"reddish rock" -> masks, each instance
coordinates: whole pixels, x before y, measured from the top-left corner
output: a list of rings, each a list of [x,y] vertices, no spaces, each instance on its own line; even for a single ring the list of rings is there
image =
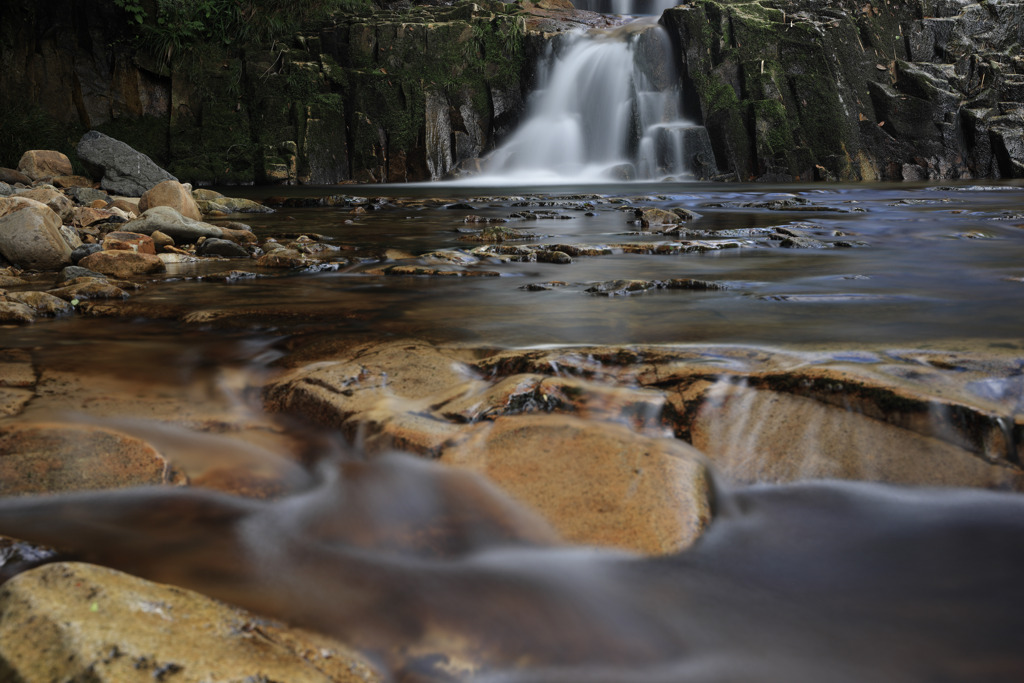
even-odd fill
[[[186,187],[176,180],[166,180],[152,187],[141,196],[138,203],[138,213],[143,213],[150,208],[158,206],[169,206],[185,217],[198,221],[202,221],[202,214],[191,193]]]
[[[119,278],[125,278],[135,275],[142,275],[163,272],[165,268],[164,263],[153,254],[119,250],[105,250],[90,255],[82,259],[78,265],[93,271]]]
[[[106,234],[101,244],[104,250],[121,251],[131,251],[143,254],[156,254],[155,243],[151,236],[130,232],[117,231]]]
[[[54,150],[29,150],[24,153],[19,162],[18,171],[32,179],[37,180],[59,176],[68,176],[73,174],[73,169],[70,161],[66,155]]]
[[[94,426],[43,422],[14,424],[0,429],[0,495],[65,492],[80,490],[93,490],[166,483],[182,483],[181,478],[152,446],[141,440],[110,429]]]

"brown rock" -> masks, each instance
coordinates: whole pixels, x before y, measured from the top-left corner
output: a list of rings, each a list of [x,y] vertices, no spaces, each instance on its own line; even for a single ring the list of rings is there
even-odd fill
[[[202,221],[202,215],[191,193],[186,187],[176,180],[166,180],[149,189],[139,199],[138,208],[139,212],[143,213],[150,208],[157,206],[169,206],[185,217],[198,221]]]
[[[6,296],[9,301],[13,301],[27,305],[33,309],[37,315],[54,316],[69,314],[73,311],[72,307],[64,300],[44,292],[35,291],[25,292],[10,293]]]
[[[89,203],[89,208],[96,209],[106,209],[111,203],[107,201],[100,199],[96,199]]]
[[[52,184],[59,188],[80,187],[92,187],[96,184],[91,179],[83,176],[73,175],[66,175],[64,176],[57,176],[51,179]]]
[[[18,170],[33,180],[33,181],[56,176],[65,176],[72,175],[73,171],[71,163],[67,156],[57,151],[51,150],[29,150],[24,153],[19,162]]]
[[[107,220],[115,214],[110,211],[105,209],[106,203],[101,200],[96,200],[93,204],[99,204],[99,207],[76,207],[73,209],[72,222],[81,227],[87,227],[95,223]]]
[[[143,212],[139,210],[138,200],[130,198],[118,197],[112,201],[112,206],[134,216],[139,216]]]
[[[174,239],[159,230],[155,230],[149,237],[153,240],[154,247],[158,252],[175,246]]]
[[[53,210],[65,222],[70,222],[73,218],[73,210],[75,206],[72,200],[57,190],[51,187],[38,187],[22,193],[18,196],[24,198],[30,199],[41,202]]]
[[[27,305],[14,301],[0,300],[0,324],[25,324],[33,322],[35,318],[34,310]]]
[[[18,423],[0,429],[0,494],[7,495],[92,490],[177,482],[181,479],[158,452],[144,441],[109,429],[88,425],[71,425],[60,423]]]
[[[119,250],[106,250],[91,254],[80,261],[78,265],[103,274],[119,278],[126,278],[130,276],[165,272],[165,264],[153,254]]]
[[[32,179],[17,170],[0,167],[0,181],[11,184],[32,185]]]
[[[71,249],[61,234],[61,218],[47,206],[26,199],[21,202],[32,202],[34,206],[21,204],[12,212],[4,215],[4,208],[0,199],[0,253],[11,263],[22,268],[38,270],[57,270],[70,263]]]
[[[236,229],[226,226],[221,226],[222,238],[227,239],[239,244],[256,244],[259,240],[251,230]]]
[[[79,277],[62,287],[57,289],[49,290],[49,294],[70,302],[77,300],[82,301],[96,299],[124,299],[129,296],[124,289],[105,280],[87,277]]]
[[[0,218],[26,208],[33,207],[46,206],[45,204],[36,200],[24,197],[20,195],[6,197],[0,197]]]
[[[155,242],[151,236],[137,233],[119,231],[115,231],[107,234],[101,243],[104,250],[125,251],[131,251],[143,254],[156,254]]]
[[[303,268],[315,262],[315,260],[307,257],[295,250],[291,249],[279,249],[270,253],[266,253],[255,262],[257,266],[273,268]]]
[[[690,546],[700,535],[711,517],[708,476],[700,454],[679,440],[644,437],[620,425],[595,423],[559,415],[529,415],[500,418],[492,424],[477,424],[463,441],[444,450],[440,461],[482,473],[516,499],[541,513],[565,539],[578,543],[615,547],[648,554],[670,554]]]
[[[364,657],[334,640],[282,625],[187,590],[154,583],[102,567],[78,563],[54,563],[22,573],[0,588],[0,670],[17,681],[86,680],[96,683],[198,683],[202,681],[287,681],[291,683],[378,683],[383,679]]]

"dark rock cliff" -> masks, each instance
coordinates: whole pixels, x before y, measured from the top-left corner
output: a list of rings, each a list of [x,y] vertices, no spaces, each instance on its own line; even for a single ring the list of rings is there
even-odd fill
[[[709,129],[720,168],[729,168],[740,179],[784,180],[791,179],[902,180],[1023,177],[1024,167],[1024,3],[1004,1],[930,0],[893,1],[887,0],[697,0],[667,11],[662,20],[673,34],[684,73],[699,101],[701,117]]]

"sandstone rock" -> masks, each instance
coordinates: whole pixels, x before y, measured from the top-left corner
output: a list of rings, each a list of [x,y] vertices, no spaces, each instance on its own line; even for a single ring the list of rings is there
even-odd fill
[[[72,218],[72,222],[81,227],[87,227],[93,224],[106,221],[117,214],[103,208],[80,207],[73,208]]]
[[[25,292],[8,293],[7,300],[24,304],[32,308],[37,315],[52,316],[64,315],[72,313],[73,309],[68,303],[61,299],[52,295],[43,292],[35,291]]]
[[[295,250],[285,248],[283,249],[277,249],[270,253],[266,253],[256,261],[256,265],[271,268],[303,268],[315,262],[315,261]]]
[[[138,233],[120,231],[116,231],[106,234],[101,244],[103,250],[120,251],[131,251],[143,254],[156,254],[155,242],[151,236]]]
[[[643,208],[635,210],[635,215],[640,221],[642,228],[647,229],[657,226],[674,225],[683,221],[684,219],[674,212],[656,208]]]
[[[19,162],[17,170],[32,179],[33,181],[56,176],[72,175],[73,171],[71,163],[67,156],[62,153],[52,150],[29,150],[24,153]]]
[[[142,213],[138,207],[138,201],[130,198],[122,197],[116,197],[108,208],[116,209],[124,212],[126,218],[131,217],[138,217]]]
[[[96,252],[82,259],[79,263],[82,267],[107,275],[119,278],[126,278],[131,276],[164,272],[165,267],[162,261],[153,254],[119,250]]]
[[[20,184],[28,186],[32,184],[32,179],[23,173],[14,169],[4,168],[0,167],[0,182],[15,184]]]
[[[160,206],[171,207],[186,218],[201,222],[202,214],[190,192],[185,186],[175,180],[166,180],[154,186],[148,190],[140,197],[138,206],[140,213],[144,213],[150,208]]]
[[[61,221],[58,215],[44,205],[30,205],[0,217],[0,254],[10,262],[22,268],[37,270],[57,270],[70,263],[71,249],[60,233]],[[0,205],[0,215],[4,208]]]
[[[157,206],[147,210],[139,217],[125,225],[126,230],[148,235],[157,230],[171,237],[178,244],[194,243],[202,237],[223,237],[223,232],[221,228],[213,225],[185,217],[173,208],[164,206]]]
[[[112,430],[93,426],[44,423],[19,423],[0,428],[0,494],[5,495],[107,489],[149,484],[172,483],[181,479],[158,452],[141,440]]]
[[[441,462],[481,472],[512,496],[543,515],[561,535],[572,542],[621,548],[648,554],[670,554],[692,545],[710,520],[709,484],[701,455],[678,440],[642,437],[624,426],[596,423],[559,415],[526,415],[496,419],[493,424],[476,424],[463,440],[442,450]]]
[[[157,166],[149,157],[136,151],[126,144],[96,131],[90,131],[83,135],[76,148],[77,154],[90,169],[91,174],[102,175],[101,188],[107,191],[116,194],[138,197],[157,184],[166,180],[177,180],[171,174]]]
[[[230,223],[221,227],[221,237],[230,240],[239,244],[256,244],[259,240],[251,230],[235,228],[230,227],[233,225],[243,225],[239,223]]]
[[[175,247],[174,239],[165,233],[159,230],[154,230],[150,236],[154,243],[154,247],[158,252],[163,250],[168,247]]]
[[[89,178],[83,176],[73,175],[67,175],[63,176],[56,176],[51,179],[52,184],[59,188],[70,188],[75,187],[92,189],[93,181]]]
[[[0,589],[0,669],[19,681],[88,680],[97,683],[207,682],[284,681],[291,683],[380,683],[383,679],[366,659],[345,646],[319,635],[289,628],[187,590],[149,582],[110,569],[77,563],[47,564],[19,575]]]
[[[129,296],[125,290],[103,279],[79,276],[62,287],[48,291],[48,293],[67,301],[98,299],[124,299]]]
[[[45,186],[43,187],[38,187],[19,193],[19,197],[35,200],[47,206],[60,216],[61,220],[65,222],[71,222],[73,218],[74,202],[52,186]]]
[[[45,207],[45,204],[36,200],[18,195],[0,198],[0,217],[2,217],[23,209],[30,207]]]
[[[36,317],[32,308],[19,302],[15,301],[0,300],[0,323],[5,324],[25,324],[33,322]]]

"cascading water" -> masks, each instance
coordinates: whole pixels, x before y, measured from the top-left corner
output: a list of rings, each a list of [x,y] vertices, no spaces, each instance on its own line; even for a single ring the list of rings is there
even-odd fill
[[[681,117],[679,80],[673,68],[667,33],[650,16],[613,30],[597,30],[568,36],[568,45],[541,67],[540,87],[533,93],[525,123],[484,162],[484,178],[505,184],[544,182],[592,182],[626,180],[680,178],[707,175],[706,169],[696,168],[689,142],[695,134],[707,136],[705,130]]]

